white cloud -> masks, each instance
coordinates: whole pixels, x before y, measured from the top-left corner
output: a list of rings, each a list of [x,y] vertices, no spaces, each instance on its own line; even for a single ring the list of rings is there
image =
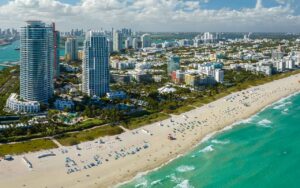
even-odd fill
[[[66,30],[72,28],[92,28],[94,29],[116,27],[131,27],[137,30],[150,31],[300,31],[300,15],[294,15],[294,9],[283,2],[288,0],[277,0],[283,3],[277,7],[265,8],[261,0],[257,0],[256,6],[252,8],[246,8],[239,10],[226,9],[212,10],[201,9],[201,3],[209,2],[206,0],[195,1],[169,0],[82,0],[78,3],[74,5],[63,3],[56,0],[12,0],[0,7],[0,19],[1,27],[21,27],[26,19],[39,19],[47,22],[54,21],[57,23],[57,28],[61,30]]]
[[[276,0],[277,3],[282,4],[294,3],[295,0]]]

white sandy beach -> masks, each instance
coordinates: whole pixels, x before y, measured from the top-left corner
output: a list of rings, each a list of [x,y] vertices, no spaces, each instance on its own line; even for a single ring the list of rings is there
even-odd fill
[[[11,188],[23,187],[36,188],[51,188],[70,187],[75,188],[88,187],[92,188],[107,187],[113,187],[122,182],[127,181],[135,177],[138,173],[153,169],[160,166],[175,157],[188,151],[202,140],[207,135],[220,130],[234,123],[247,118],[256,113],[266,106],[294,93],[300,91],[300,74],[293,76],[235,93],[196,109],[160,122],[148,125],[132,131],[127,131],[118,136],[105,137],[94,141],[80,144],[78,146],[64,147],[47,151],[38,152],[15,156],[13,161],[0,161],[0,187]],[[53,152],[56,156],[50,156],[39,159],[38,154]],[[34,168],[30,169],[23,160],[24,155],[31,163]],[[170,134],[177,140],[169,140],[168,136]]]

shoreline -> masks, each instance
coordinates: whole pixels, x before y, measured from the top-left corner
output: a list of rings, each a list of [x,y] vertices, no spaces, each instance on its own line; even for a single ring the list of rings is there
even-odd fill
[[[193,151],[194,149],[202,144],[206,141],[212,138],[217,135],[233,129],[236,128],[245,121],[252,118],[275,104],[295,96],[300,94],[300,91],[296,91],[296,92],[289,95],[270,104],[262,108],[262,109],[255,113],[251,115],[247,118],[240,120],[229,125],[224,127],[222,130],[218,130],[207,135],[202,138],[199,143],[189,148],[187,152],[183,153],[180,154],[159,166],[153,169],[149,169],[149,170],[143,172],[139,172],[136,176],[129,180],[122,182],[121,182],[114,186],[114,188],[117,188],[121,186],[131,182],[137,179],[150,173],[160,169],[177,159],[186,155],[188,155],[188,153]]]
[[[191,151],[206,140],[221,132],[227,131],[235,126],[279,101],[297,94],[300,90],[300,74],[299,74],[237,92],[231,94],[203,106],[182,114],[173,116],[169,119],[162,121],[163,127],[156,123],[144,126],[135,130],[125,132],[118,136],[123,141],[116,141],[115,136],[101,138],[107,143],[102,145],[93,141],[79,144],[82,149],[81,151],[76,150],[75,146],[63,148],[69,150],[69,154],[60,154],[61,148],[49,150],[56,153],[56,157],[48,158],[40,160],[35,157],[39,154],[46,151],[25,154],[19,156],[15,156],[15,160],[11,162],[0,162],[0,180],[4,186],[13,187],[21,187],[23,184],[29,187],[96,187],[118,187],[131,181],[138,176],[143,175],[160,168],[181,156]],[[84,161],[83,165],[96,153],[103,156],[103,160],[108,159],[109,161],[98,166],[70,174],[66,174],[64,166],[64,160],[67,156],[78,162]],[[122,149],[129,152],[131,148],[145,143],[149,144],[149,149],[143,149],[139,152],[133,155],[129,154],[116,160],[106,156]],[[33,165],[33,169],[30,173],[24,166],[19,164],[22,156],[25,156]],[[178,138],[172,142],[166,136],[171,133]],[[58,177],[56,182],[53,182],[46,177],[52,175]],[[78,152],[82,153],[80,157],[76,156]],[[9,172],[15,172],[13,178]]]

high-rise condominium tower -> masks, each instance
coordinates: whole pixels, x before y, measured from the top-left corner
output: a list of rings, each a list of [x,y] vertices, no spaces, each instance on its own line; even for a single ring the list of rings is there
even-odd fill
[[[82,89],[83,93],[85,93],[90,96],[104,96],[109,90],[109,61],[108,42],[106,37],[101,33],[92,31],[88,31],[86,35],[83,51],[84,55],[82,69]]]
[[[60,32],[55,30],[55,23],[52,23],[53,35],[53,47],[54,52],[53,67],[54,71],[53,75],[55,78],[59,77],[60,73],[60,61],[59,63],[60,59],[59,60],[60,56],[60,52],[59,48],[60,44]]]
[[[180,57],[178,56],[171,56],[169,59],[167,66],[167,70],[169,75],[171,75],[173,71],[179,70],[180,68]]]
[[[123,37],[121,32],[116,30],[113,30],[113,51],[121,51],[119,50],[123,49],[123,44],[122,46],[123,41]]]
[[[71,61],[79,59],[78,58],[77,54],[78,52],[78,46],[76,38],[72,37],[74,38],[67,38],[66,42],[65,43],[65,56],[67,60],[71,60]]]
[[[145,34],[141,36],[142,46],[142,48],[151,47],[151,39],[149,34]]]
[[[52,26],[46,26],[44,22],[38,21],[27,21],[25,26],[21,27],[20,40],[20,96],[22,100],[32,101],[47,102],[53,93],[53,81],[54,43],[54,39],[53,30]]]

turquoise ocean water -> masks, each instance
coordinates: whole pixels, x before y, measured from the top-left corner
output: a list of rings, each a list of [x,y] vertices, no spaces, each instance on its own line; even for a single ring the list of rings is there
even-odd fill
[[[272,188],[276,187],[281,188],[296,188],[300,187],[300,94],[288,98],[280,101],[272,105],[261,112],[244,121],[240,122],[238,125],[231,129],[216,135],[199,145],[194,150],[187,154],[174,160],[168,164],[143,176],[140,176],[129,183],[121,186],[122,188],[141,187],[148,187],[167,188],[172,187],[181,188],[197,188],[201,187],[210,188]]]
[[[16,41],[14,42],[10,45],[2,46],[0,46],[0,63],[9,62],[14,62],[19,61],[19,51],[14,49],[19,47],[19,41]],[[0,66],[0,70],[4,69],[2,68],[4,67]]]

